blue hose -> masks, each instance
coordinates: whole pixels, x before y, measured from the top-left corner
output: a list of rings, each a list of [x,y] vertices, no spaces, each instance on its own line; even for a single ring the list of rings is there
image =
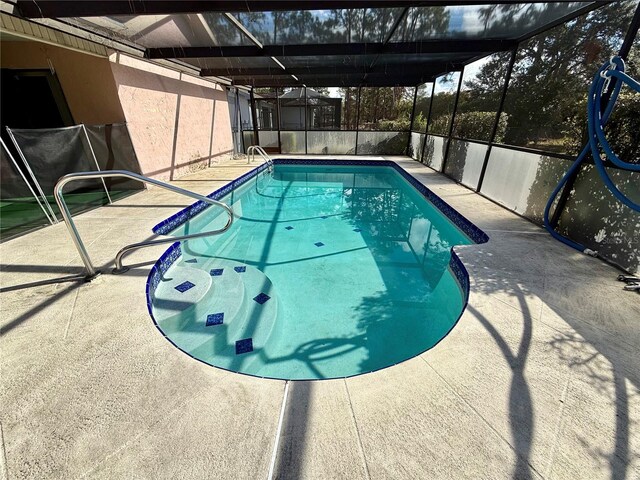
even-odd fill
[[[600,151],[601,148],[608,160],[621,169],[629,171],[640,171],[640,164],[629,163],[622,160],[614,153],[604,134],[604,128],[612,112],[623,84],[626,84],[636,92],[640,92],[640,83],[624,73],[624,61],[619,57],[613,57],[610,61],[605,63],[598,71],[595,76],[588,95],[587,108],[588,130],[589,142],[584,148],[551,194],[544,212],[544,226],[553,237],[571,247],[582,252],[592,252],[582,245],[558,233],[552,226],[549,219],[549,214],[557,196],[569,179],[578,169],[590,153],[593,158],[595,166],[605,185],[618,200],[636,212],[640,212],[640,205],[632,201],[617,188],[607,173]],[[603,114],[601,114],[602,94],[607,88],[613,76],[616,83]]]

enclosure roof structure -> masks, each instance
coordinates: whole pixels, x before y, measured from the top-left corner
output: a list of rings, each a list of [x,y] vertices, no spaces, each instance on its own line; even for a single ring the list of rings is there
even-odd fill
[[[420,1],[396,0],[361,1],[357,0],[333,1],[189,1],[113,0],[104,2],[55,0],[40,1],[18,0],[15,4],[20,15],[29,18],[51,18],[140,51],[146,58],[176,61],[198,69],[201,75],[227,78],[232,84],[254,86],[413,86],[432,80],[438,75],[457,70],[477,59],[496,52],[513,50],[521,41],[611,2],[607,1],[572,2],[564,1],[536,1],[522,2],[486,0]]]

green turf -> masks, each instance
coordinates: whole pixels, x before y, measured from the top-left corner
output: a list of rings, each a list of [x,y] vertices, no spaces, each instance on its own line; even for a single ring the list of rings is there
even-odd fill
[[[5,240],[43,226],[49,225],[49,221],[36,201],[32,196],[25,198],[19,198],[1,199],[0,204],[0,239]],[[76,214],[108,204],[108,200],[104,191],[94,191],[95,192],[72,193],[65,193],[64,197],[71,213]],[[138,191],[134,190],[119,191],[109,191],[113,202]],[[47,199],[58,220],[63,220],[53,196],[48,196]]]

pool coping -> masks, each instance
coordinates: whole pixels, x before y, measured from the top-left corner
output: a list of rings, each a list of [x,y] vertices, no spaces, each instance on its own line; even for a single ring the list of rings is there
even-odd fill
[[[470,293],[470,280],[468,272],[463,263],[454,250],[455,246],[451,247],[451,256],[448,268],[451,272],[463,296],[463,304],[460,313],[447,332],[433,345],[405,360],[376,369],[347,376],[315,379],[286,379],[275,377],[263,376],[237,371],[214,365],[194,356],[177,345],[162,331],[153,314],[152,301],[154,293],[164,274],[182,255],[181,242],[177,241],[170,246],[153,265],[148,275],[145,287],[147,310],[156,328],[164,338],[176,348],[193,359],[206,365],[226,371],[256,378],[283,381],[320,381],[350,378],[380,371],[408,361],[434,348],[449,335],[458,323],[468,305]],[[281,165],[387,166],[392,167],[476,244],[486,243],[489,239],[488,235],[429,189],[395,162],[390,160],[316,160],[276,159],[273,164]],[[152,231],[157,234],[167,234],[212,205],[198,200],[153,227]],[[228,193],[234,190],[268,168],[266,162],[211,193],[206,197],[218,200]]]

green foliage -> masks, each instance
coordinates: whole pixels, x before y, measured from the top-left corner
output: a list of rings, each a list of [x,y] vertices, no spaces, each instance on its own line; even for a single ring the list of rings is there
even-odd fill
[[[409,130],[410,126],[410,120],[407,118],[399,118],[401,119],[387,120],[380,120],[377,124],[376,130],[383,131],[405,131]]]
[[[453,92],[440,92],[435,95],[432,103],[431,114],[429,129],[429,133],[433,133],[443,135],[449,135],[449,126],[452,115],[454,102],[455,102],[455,91]]]
[[[623,90],[619,96],[616,104],[616,108],[610,118],[605,129],[605,134],[614,151],[622,161],[640,163],[640,94],[633,92]]]
[[[586,98],[593,74],[606,59],[616,53],[629,26],[637,4],[636,0],[623,0],[596,10],[591,13],[535,37],[522,44],[518,51],[504,107],[507,118],[502,138],[503,143],[532,147],[572,154],[576,154],[586,137]],[[465,110],[490,111],[497,107],[483,108],[482,102],[490,102],[496,85],[500,85],[504,76],[506,62],[505,58],[495,57],[483,66],[476,78],[466,83],[470,104],[465,106]],[[633,146],[639,143],[640,128],[633,131],[634,122],[628,118],[610,127],[613,136],[618,135],[617,141]],[[620,115],[638,115],[627,99],[628,107],[619,107]],[[637,61],[632,54],[629,59],[632,68]]]
[[[449,131],[449,127],[451,118],[451,115],[447,114],[443,114],[445,115],[440,115],[435,117],[431,119],[431,122],[429,126],[429,133],[432,133],[442,135],[448,135]]]
[[[473,112],[458,113],[456,117],[454,132],[454,136],[461,138],[475,140],[488,140],[493,130],[496,118],[496,112],[472,111]],[[506,123],[503,116],[503,121],[500,122],[497,136],[503,136],[506,129]]]
[[[504,110],[511,116],[505,135],[506,142],[517,145],[531,145],[546,142],[549,149],[573,154],[577,153],[586,117],[585,100],[593,74],[601,64],[615,52],[629,25],[635,2],[623,1],[598,10],[573,22],[559,26],[549,33],[537,36],[525,43],[519,52]]]
[[[424,133],[426,129],[427,119],[423,112],[422,111],[418,111],[415,115],[412,130],[422,133]]]
[[[414,89],[403,87],[367,87],[361,89],[360,110],[360,128],[366,130],[392,131],[399,130],[409,130]]]
[[[351,130],[356,129],[357,117],[357,97],[358,87],[345,87],[338,89],[343,100],[342,111],[342,128]]]

